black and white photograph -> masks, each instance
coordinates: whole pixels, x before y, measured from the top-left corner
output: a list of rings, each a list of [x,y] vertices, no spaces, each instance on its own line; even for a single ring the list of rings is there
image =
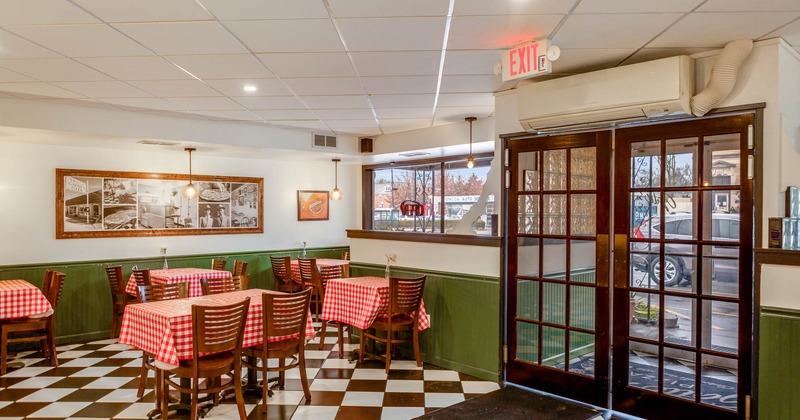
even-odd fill
[[[106,205],[129,204],[137,204],[137,181],[133,179],[127,179],[105,178],[103,181],[103,204]]]
[[[258,221],[257,216],[259,211],[258,200],[258,189],[256,184],[248,183],[244,184],[240,183],[231,183],[231,210],[230,214],[232,227],[245,227],[258,226]]]
[[[102,221],[103,217],[102,212],[102,179],[98,178],[78,177],[66,176],[64,179],[64,230],[73,232],[102,230]]]

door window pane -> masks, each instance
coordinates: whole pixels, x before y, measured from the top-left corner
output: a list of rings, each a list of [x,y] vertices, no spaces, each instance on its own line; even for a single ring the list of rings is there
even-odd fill
[[[566,251],[566,240],[560,239],[546,239],[544,243],[543,270],[543,277],[547,278],[562,279],[562,280],[566,278],[566,260],[567,256]]]
[[[575,194],[570,196],[570,225],[571,235],[576,236],[594,236],[596,233],[596,194]]]
[[[569,366],[568,370],[573,373],[591,377],[594,377],[594,369],[595,355],[594,351],[595,345],[595,335],[574,331],[570,331],[570,349]]]
[[[673,191],[664,193],[665,199],[664,205],[660,209],[665,212],[664,221],[665,225],[664,234],[664,239],[690,240],[697,239],[697,225],[694,218],[697,213],[697,193],[693,191]]]
[[[519,221],[518,230],[520,234],[539,234],[540,213],[539,206],[539,195],[520,195],[518,204],[519,208],[518,219]]]
[[[645,389],[654,392],[658,392],[658,385],[657,381],[658,375],[658,347],[654,345],[633,341],[629,341],[629,348],[628,373],[628,386],[641,389]]]
[[[656,294],[636,292],[631,292],[630,309],[632,312],[632,320],[629,333],[631,337],[644,338],[654,340],[658,340],[659,336],[660,313],[659,302],[659,296]]]
[[[735,297],[739,296],[739,246],[704,246],[703,251],[704,255],[703,266],[704,290],[709,291],[714,295],[731,297]]]
[[[517,275],[519,276],[538,277],[540,272],[540,265],[539,261],[540,249],[540,239],[536,238],[528,238],[522,237],[517,239],[518,244],[517,251]]]
[[[538,346],[539,342],[538,333],[538,325],[524,322],[517,322],[516,325],[517,329],[516,358],[518,360],[538,364]]]
[[[553,195],[544,195],[544,234],[549,235],[566,235],[566,195],[562,194]]]
[[[629,286],[636,288],[658,289],[659,279],[653,273],[653,264],[658,261],[659,257],[660,244],[656,243],[634,242],[629,243],[630,250],[629,257]]]
[[[595,330],[595,288],[593,287],[572,285],[570,288],[570,326],[584,329]]]
[[[528,280],[517,280],[517,317],[532,320],[539,320],[539,286],[540,282]]]
[[[573,190],[592,190],[596,188],[596,147],[589,147],[587,148],[579,148],[570,150],[570,188]]]
[[[647,142],[638,142],[631,144],[631,188],[648,188],[660,186],[661,166],[661,142],[657,141],[651,141]]]
[[[561,325],[565,325],[565,305],[566,297],[565,293],[566,289],[565,284],[543,283],[543,297],[542,301],[543,309],[542,314],[543,322],[546,322]]]
[[[696,354],[694,353],[667,347],[664,350],[664,369],[663,394],[682,399],[692,401],[696,400]]]
[[[560,150],[550,150],[544,151],[544,190],[552,191],[553,190],[566,190],[566,152],[565,148]]]
[[[664,333],[664,341],[668,343],[678,344],[684,346],[696,346],[695,337],[696,299],[692,298],[672,296],[664,296],[665,307],[663,313]]]
[[[737,242],[740,240],[740,216],[737,205],[735,212],[728,204],[732,201],[738,202],[740,191],[736,190],[719,190],[715,191],[705,191],[703,194],[703,199],[705,206],[703,214],[703,239],[707,240]]]
[[[573,282],[590,283],[594,284],[596,281],[596,263],[597,259],[596,252],[596,245],[595,241],[570,240],[570,280]]]
[[[666,141],[666,154],[664,166],[665,174],[665,187],[688,187],[697,185],[697,138],[691,138],[689,139],[674,139]]]
[[[701,402],[728,410],[737,411],[738,377],[738,361],[735,359],[709,355],[702,355],[701,386],[701,392],[700,396]]]
[[[542,365],[564,370],[565,354],[566,347],[565,342],[565,329],[543,326],[542,329]]]
[[[540,152],[527,152],[518,154],[518,170],[519,176],[518,183],[520,191],[540,191]]]
[[[740,137],[739,133],[710,136],[704,137],[703,176],[703,185],[707,186],[736,185],[741,185],[741,174]],[[735,208],[737,213],[739,204],[738,201],[727,203],[725,211]]]
[[[703,348],[733,354],[738,354],[738,333],[739,311],[738,304],[734,302],[712,301],[705,300],[703,304]]]
[[[644,193],[637,192],[631,194],[630,209],[631,225],[631,237],[642,239],[660,239],[660,228],[659,209],[660,195],[657,193],[644,192]]]

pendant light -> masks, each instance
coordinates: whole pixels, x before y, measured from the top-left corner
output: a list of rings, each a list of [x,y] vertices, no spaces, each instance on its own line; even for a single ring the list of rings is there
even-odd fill
[[[474,159],[472,153],[472,123],[478,119],[475,117],[467,117],[466,116],[465,121],[469,122],[469,155],[467,159],[467,167],[469,168],[473,168],[474,166]]]
[[[343,195],[341,190],[338,187],[338,163],[342,160],[338,158],[335,158],[331,160],[335,163],[335,187],[331,192],[331,199],[334,200],[341,200]]]
[[[196,151],[196,148],[188,147],[184,149],[189,153],[189,182],[183,190],[183,194],[186,198],[190,199],[194,198],[197,194],[197,190],[196,186],[192,182],[192,152]]]

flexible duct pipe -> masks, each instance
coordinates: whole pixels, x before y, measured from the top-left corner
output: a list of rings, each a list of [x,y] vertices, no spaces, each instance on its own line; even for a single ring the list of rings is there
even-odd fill
[[[694,115],[699,117],[704,115],[719,104],[726,99],[734,87],[739,67],[752,51],[753,45],[753,40],[738,40],[727,43],[723,50],[712,67],[711,76],[703,91],[695,95],[691,99],[691,110]]]

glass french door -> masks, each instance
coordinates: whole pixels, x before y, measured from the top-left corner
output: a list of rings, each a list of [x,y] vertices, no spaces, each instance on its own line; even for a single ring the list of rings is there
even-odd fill
[[[612,401],[614,409],[648,418],[744,418],[751,381],[753,203],[752,182],[747,176],[752,152],[748,147],[748,126],[752,129],[753,114],[712,119],[620,129],[615,132],[614,296],[613,371]]]
[[[529,139],[511,140],[507,143],[509,151],[511,180],[507,196],[508,215],[507,314],[507,331],[510,343],[507,366],[507,381],[563,395],[605,407],[608,401],[609,349],[609,265],[610,132],[598,132]]]

